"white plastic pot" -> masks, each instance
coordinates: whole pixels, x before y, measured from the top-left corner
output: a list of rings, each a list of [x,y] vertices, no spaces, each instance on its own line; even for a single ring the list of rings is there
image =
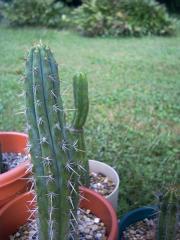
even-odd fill
[[[94,160],[89,160],[89,168],[90,172],[101,173],[108,177],[110,179],[114,182],[116,186],[112,193],[110,195],[106,196],[106,198],[112,205],[115,210],[117,210],[118,203],[119,185],[120,181],[119,176],[115,170],[110,166],[102,162],[101,162]]]

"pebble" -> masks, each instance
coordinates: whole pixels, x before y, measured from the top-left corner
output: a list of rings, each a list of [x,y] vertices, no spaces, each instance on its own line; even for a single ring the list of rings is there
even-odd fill
[[[15,153],[11,152],[11,153],[4,152],[3,154],[2,152],[2,158],[5,170],[6,171],[7,171],[14,168],[18,165],[24,162],[29,159],[29,156],[27,155],[25,155],[21,153]]]
[[[104,196],[107,196],[111,194],[115,188],[115,183],[110,179],[106,176],[104,174],[100,173],[91,172],[90,175],[90,189],[94,190],[95,191]]]
[[[97,218],[94,214],[93,215],[89,209],[86,210],[82,209],[78,209],[77,214],[78,225],[79,235],[79,240],[107,240],[106,233],[106,228],[99,218]],[[19,228],[18,232],[17,232],[9,237],[9,240],[38,240],[37,228],[37,224],[35,219],[34,221],[28,223],[24,225]]]

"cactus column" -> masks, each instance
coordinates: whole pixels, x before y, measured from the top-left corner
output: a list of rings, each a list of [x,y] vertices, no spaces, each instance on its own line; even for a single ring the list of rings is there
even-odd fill
[[[37,199],[39,226],[39,236],[40,240],[62,240],[69,239],[70,235],[74,239],[78,239],[76,231],[76,221],[75,217],[77,202],[77,182],[78,176],[74,168],[76,168],[76,162],[73,162],[72,156],[74,151],[73,146],[68,141],[66,134],[66,126],[62,101],[60,94],[60,85],[57,64],[49,48],[41,44],[31,49],[28,55],[26,65],[25,83],[26,99],[26,114],[27,118],[30,142],[30,149],[33,165],[33,171],[35,178]],[[75,200],[75,204],[73,195],[76,195]]]

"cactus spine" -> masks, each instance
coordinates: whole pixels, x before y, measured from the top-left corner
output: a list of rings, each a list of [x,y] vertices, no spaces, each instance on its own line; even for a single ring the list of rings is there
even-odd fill
[[[63,240],[71,238],[77,240],[78,236],[76,224],[76,211],[78,199],[77,191],[79,175],[76,170],[78,167],[78,162],[74,160],[75,147],[72,143],[72,139],[68,140],[69,136],[66,126],[63,106],[60,94],[60,85],[58,73],[58,66],[49,48],[41,44],[31,49],[28,55],[26,66],[25,81],[26,103],[26,112],[28,127],[30,142],[30,151],[33,164],[33,172],[35,177],[37,200],[39,225],[39,240]]]
[[[89,185],[89,168],[88,161],[86,156],[86,152],[84,136],[84,125],[86,121],[88,113],[89,108],[88,89],[88,83],[87,79],[86,74],[82,73],[79,73],[74,76],[73,81],[73,85],[74,101],[75,111],[72,123],[70,129],[70,134],[74,140],[74,142],[77,141],[76,144],[76,151],[74,155],[76,161],[79,161],[79,164],[80,182],[84,185],[88,187]]]
[[[179,199],[177,188],[173,186],[168,189],[167,193],[163,194],[165,195],[161,197],[160,202],[159,220],[158,224],[157,235],[157,239],[160,240],[171,240],[176,239],[176,234],[177,226],[179,219],[179,208],[180,204]]]

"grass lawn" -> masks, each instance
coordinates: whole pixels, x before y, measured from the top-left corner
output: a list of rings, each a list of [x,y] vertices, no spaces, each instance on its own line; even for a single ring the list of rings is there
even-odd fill
[[[159,191],[175,180],[175,173],[180,172],[180,153],[178,149],[178,143],[180,139],[180,35],[168,38],[164,37],[128,38],[115,39],[109,38],[84,38],[69,32],[34,28],[10,29],[0,26],[0,130],[10,130],[25,131],[25,120],[23,115],[18,113],[24,110],[24,99],[16,96],[23,91],[23,85],[20,79],[24,69],[24,58],[26,50],[35,42],[40,39],[51,47],[59,64],[63,91],[67,89],[64,99],[66,107],[71,106],[72,92],[71,85],[73,74],[80,70],[88,73],[90,102],[90,111],[86,127],[86,139],[89,158],[105,161],[116,168],[121,178],[119,214],[133,208],[152,203],[155,192]]]

